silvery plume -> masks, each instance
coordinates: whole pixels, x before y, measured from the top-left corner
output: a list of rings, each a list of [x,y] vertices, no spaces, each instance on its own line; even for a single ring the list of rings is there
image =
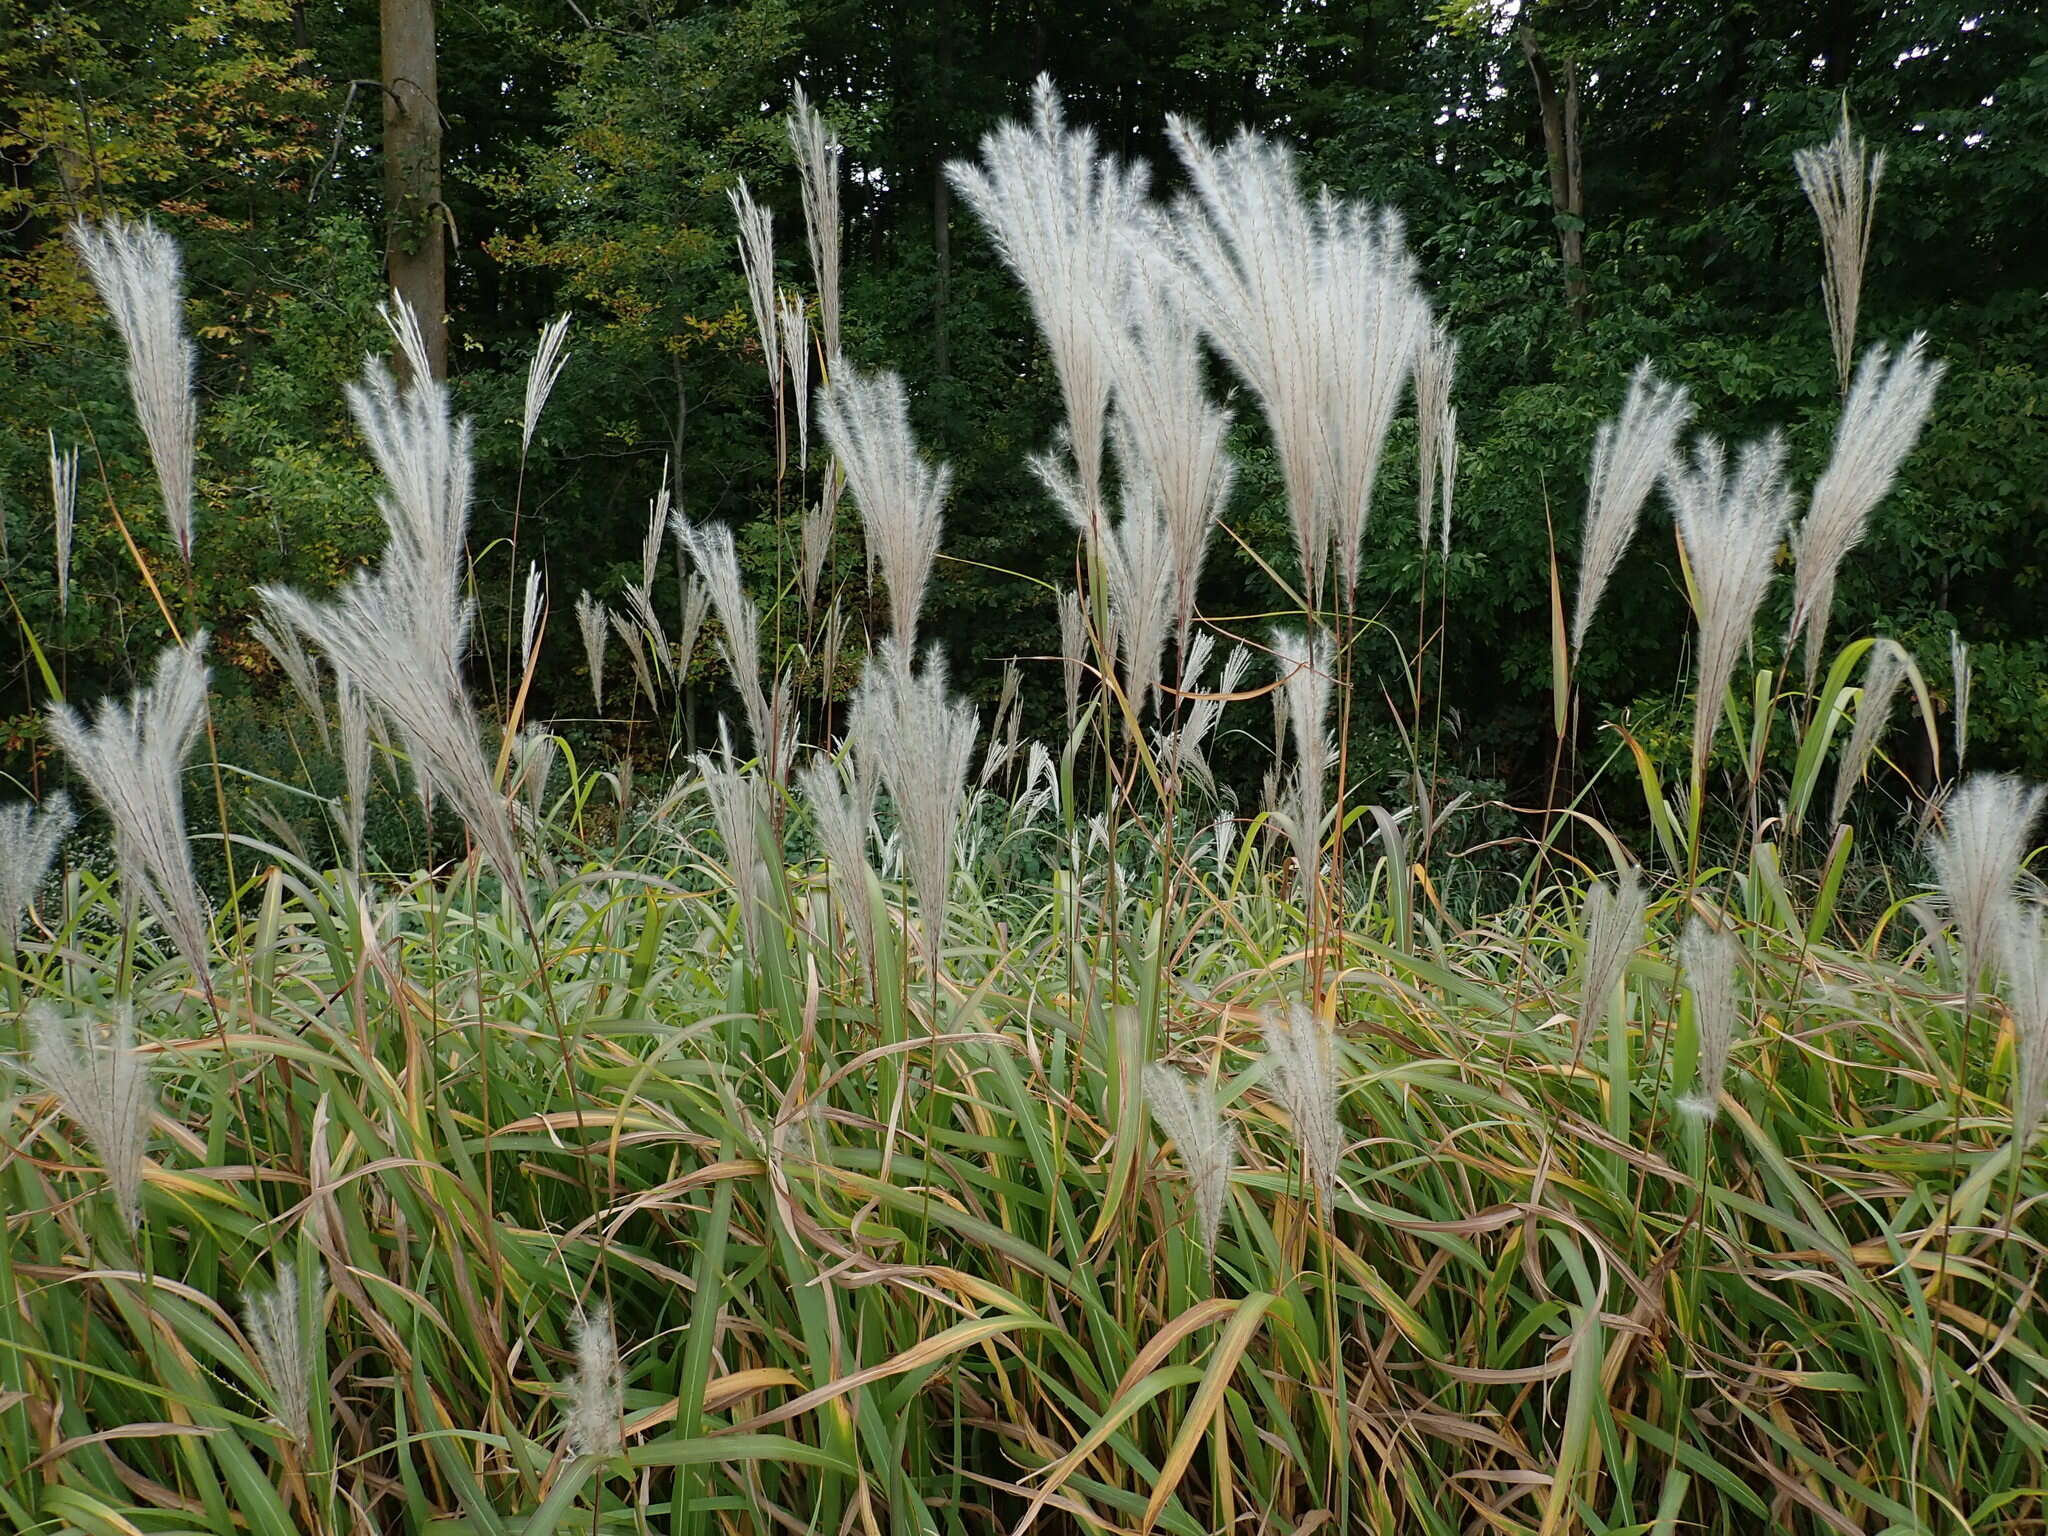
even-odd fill
[[[577,1366],[568,1384],[569,1401],[565,1424],[567,1448],[572,1455],[606,1459],[617,1456],[623,1448],[623,1376],[610,1308],[600,1305],[578,1314],[574,1326]]]
[[[842,359],[818,400],[819,425],[841,466],[889,592],[892,635],[906,657],[914,652],[918,620],[943,531],[942,509],[952,476],[946,464],[928,461],[919,449],[909,423],[907,396],[900,376],[892,372],[864,373]]]
[[[1742,945],[1730,927],[1716,925],[1697,914],[1689,919],[1678,940],[1680,969],[1692,994],[1698,1050],[1696,1087],[1679,1099],[1680,1109],[1709,1122],[1718,1117],[1720,1098],[1732,1049],[1743,1028],[1736,984]]]
[[[408,363],[408,383],[401,389],[380,357],[367,359],[364,381],[347,389],[352,412],[386,484],[377,504],[389,538],[382,560],[323,603],[289,588],[259,589],[274,611],[299,628],[325,655],[332,670],[393,726],[407,749],[423,803],[439,792],[453,803],[472,839],[499,876],[523,920],[531,922],[531,907],[511,816],[482,747],[461,669],[474,608],[464,597],[465,545],[472,475],[470,423],[453,419],[446,382],[434,378],[416,316],[401,301],[382,312]]]
[[[979,727],[974,706],[949,694],[945,664],[936,646],[928,653],[921,674],[896,652],[895,641],[886,641],[870,659],[852,703],[850,733],[863,760],[874,765],[895,806],[903,841],[905,866],[921,908],[928,965],[935,972],[942,941],[961,822],[966,806],[966,784]]]
[[[1333,688],[1333,656],[1328,638],[1320,635],[1313,645],[1299,632],[1275,631],[1270,642],[1282,685],[1276,695],[1276,710],[1283,708],[1296,754],[1296,771],[1289,787],[1284,821],[1295,850],[1305,925],[1313,934],[1320,904],[1322,829],[1326,806],[1326,775],[1336,753],[1327,728]]]
[[[1269,1082],[1278,1101],[1288,1115],[1302,1160],[1305,1183],[1314,1191],[1320,1212],[1327,1218],[1332,1212],[1337,1173],[1344,1142],[1338,1111],[1339,1090],[1333,1025],[1299,1003],[1290,1005],[1284,1014],[1268,1013],[1264,1027]]]
[[[1948,796],[1941,808],[1941,828],[1929,847],[1937,884],[1944,897],[1959,938],[1966,988],[1974,988],[1994,950],[2001,913],[2013,899],[2023,858],[2031,847],[2031,830],[2048,795],[2048,787],[2027,784],[2014,776],[1978,772]]]
[[[1134,717],[1140,716],[1160,692],[1162,655],[1174,620],[1175,568],[1170,531],[1161,512],[1156,488],[1146,476],[1136,476],[1126,482],[1120,496],[1120,518],[1114,527],[1104,529],[1099,541],[1111,616],[1122,667],[1124,696]]]
[[[840,271],[841,241],[838,148],[821,113],[810,103],[800,83],[792,85],[792,104],[786,126],[800,175],[808,251],[819,296],[820,322],[827,360],[840,355]]]
[[[806,612],[814,612],[825,564],[828,558],[836,521],[834,508],[821,501],[806,507],[800,522],[800,584]]]
[[[314,720],[323,745],[330,740],[324,694],[320,686],[318,661],[306,649],[299,631],[283,615],[273,612],[265,603],[265,617],[250,620],[247,627],[250,634],[276,662],[307,712]]]
[[[875,959],[875,940],[868,894],[868,843],[873,813],[873,781],[862,774],[845,775],[836,762],[820,754],[798,772],[799,786],[809,806],[824,855],[830,889],[851,932],[864,966],[871,970]]]
[[[677,540],[692,561],[723,630],[721,649],[741,700],[755,750],[769,769],[771,777],[781,782],[789,764],[778,759],[774,715],[762,678],[759,643],[759,610],[744,591],[731,529],[723,524],[694,525],[678,509],[671,524]]]
[[[1324,573],[1333,554],[1347,594],[1354,592],[1374,485],[1386,438],[1430,321],[1397,216],[1325,194],[1312,201],[1301,192],[1293,153],[1286,146],[1246,130],[1218,148],[1183,118],[1169,117],[1168,132],[1192,187],[1175,205],[1172,218],[1154,225],[1161,261],[1188,307],[1226,359],[1258,396],[1272,430],[1309,606],[1320,606]]]
[[[1034,82],[1030,123],[1006,122],[982,138],[980,165],[952,161],[945,170],[951,184],[987,227],[999,255],[1023,287],[1059,378],[1083,521],[1092,528],[1101,520],[1105,422],[1114,378],[1110,341],[1134,272],[1128,236],[1142,212],[1150,178],[1144,166],[1099,153],[1093,130],[1067,127],[1062,100],[1048,75]]]
[[[548,399],[568,359],[565,347],[571,316],[565,312],[545,324],[540,331],[538,344],[530,361],[521,416],[521,449],[522,459],[530,447],[531,440]]]
[[[1321,199],[1327,244],[1322,277],[1322,321],[1332,334],[1325,355],[1329,367],[1322,407],[1334,505],[1330,531],[1347,604],[1355,597],[1379,467],[1394,418],[1407,389],[1417,353],[1428,337],[1430,318],[1398,214],[1336,199],[1326,192]]]
[[[1731,473],[1722,446],[1712,438],[1701,439],[1689,464],[1675,463],[1667,470],[1666,483],[1692,575],[1699,635],[1692,764],[1695,777],[1703,772],[1736,666],[1751,645],[1755,616],[1767,592],[1792,505],[1784,479],[1785,446],[1776,434],[1744,446]]]
[[[60,614],[67,613],[75,525],[78,477],[79,451],[76,446],[60,452],[54,432],[48,433],[49,447],[49,465],[54,521],[55,565]]]
[[[1886,160],[1882,152],[1870,157],[1863,140],[1852,133],[1845,96],[1838,132],[1829,142],[1794,152],[1795,171],[1818,220],[1823,243],[1823,291],[1839,377],[1845,389],[1848,385],[1861,288],[1873,222],[1875,200]]]
[[[6,947],[0,957],[12,961],[19,943],[22,920],[47,877],[63,840],[75,821],[68,797],[60,790],[47,797],[40,808],[29,801],[0,807],[0,933],[5,933]]]
[[[1625,976],[1628,961],[1640,944],[1649,902],[1635,867],[1626,865],[1618,872],[1615,882],[1595,881],[1586,890],[1582,922],[1585,946],[1575,1049],[1583,1049],[1588,1035],[1612,1006],[1613,994]]]
[[[157,475],[167,523],[185,563],[190,565],[194,544],[195,443],[197,406],[194,384],[197,351],[184,332],[181,264],[176,240],[146,219],[139,224],[114,216],[96,227],[85,220],[74,221],[67,231],[115,323],[128,356],[127,377],[132,401]]]
[[[1574,653],[1581,651],[1608,582],[1635,535],[1642,506],[1674,457],[1679,437],[1692,416],[1692,405],[1684,388],[1659,381],[1647,358],[1633,372],[1620,415],[1597,429],[1590,473],[1571,640]]]
[[[316,1325],[310,1330],[304,1324],[295,1266],[287,1262],[279,1264],[273,1283],[269,1287],[251,1286],[243,1292],[243,1324],[255,1359],[271,1388],[276,1419],[302,1450],[310,1445],[310,1410],[314,1391],[322,1385],[322,1337],[319,1331],[325,1277],[315,1278],[310,1314]]]
[[[1230,493],[1236,467],[1225,447],[1232,417],[1209,399],[1200,330],[1158,278],[1140,276],[1130,292],[1124,324],[1113,329],[1110,340],[1116,404],[1110,430],[1126,478],[1142,478],[1151,488],[1164,524],[1171,560],[1171,605],[1176,634],[1185,648],[1208,542]]]
[[[782,374],[774,279],[772,214],[755,201],[743,177],[728,193],[738,225],[737,244],[756,328],[770,382],[771,398],[779,408],[782,396]]]
[[[769,826],[769,805],[765,780],[737,761],[721,720],[721,752],[699,754],[696,760],[715,827],[726,850],[742,923],[743,935],[750,953],[758,954],[765,935],[771,892],[770,873],[762,858],[762,840]]]
[[[156,1104],[149,1060],[138,1047],[133,1015],[124,1007],[104,1022],[64,1014],[47,1005],[37,1005],[28,1014],[29,1055],[26,1069],[31,1079],[55,1097],[98,1154],[121,1215],[131,1232],[140,1225],[144,1158]]]
[[[579,594],[574,610],[585,654],[594,711],[602,714],[605,668],[605,655],[609,636],[608,609],[584,589]]]
[[[1830,813],[1830,826],[1840,826],[1850,798],[1864,774],[1890,719],[1895,691],[1906,676],[1910,659],[1902,647],[1886,637],[1877,637],[1865,666],[1852,732],[1839,762]]]
[[[1794,539],[1798,562],[1788,640],[1803,634],[1809,688],[1816,673],[1842,562],[1864,537],[1872,511],[1889,491],[1905,458],[1913,451],[1931,408],[1945,365],[1925,357],[1925,334],[1916,333],[1894,358],[1882,345],[1870,348],[1859,367],[1838,422],[1831,459],[1815,485],[1809,510]]]
[[[1454,383],[1458,344],[1440,319],[1430,324],[1416,353],[1414,380],[1417,422],[1418,533],[1421,546],[1426,554],[1433,526],[1438,479],[1446,451],[1445,437],[1453,431],[1453,414],[1450,397]]]
[[[2014,1042],[2013,1128],[2016,1145],[2024,1152],[2048,1109],[2048,935],[2044,935],[2044,909],[2038,900],[2011,900],[2002,909],[1999,933],[2002,966],[2007,977]]]
[[[116,858],[123,881],[148,905],[201,984],[210,986],[208,963],[209,909],[190,860],[182,787],[184,762],[206,715],[208,673],[202,659],[208,636],[200,631],[183,645],[168,647],[160,654],[152,683],[125,700],[102,700],[90,724],[67,704],[53,707],[50,717],[52,735],[105,810],[113,827]]]
[[[1154,1118],[1176,1147],[1188,1185],[1191,1207],[1205,1255],[1212,1265],[1228,1192],[1228,1182],[1236,1157],[1236,1131],[1219,1107],[1214,1086],[1207,1081],[1195,1082],[1176,1069],[1157,1062],[1146,1065],[1144,1076],[1146,1095]]]
[[[811,401],[810,376],[812,358],[807,321],[801,294],[792,289],[783,289],[779,296],[776,310],[781,338],[783,362],[788,374],[798,428],[800,472],[808,470],[808,444]]]

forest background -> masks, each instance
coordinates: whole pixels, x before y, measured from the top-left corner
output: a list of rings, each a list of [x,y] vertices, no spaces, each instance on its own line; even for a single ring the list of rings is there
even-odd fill
[[[1404,697],[1403,657],[1427,639],[1439,785],[1537,804],[1551,763],[1549,573],[1574,564],[1589,445],[1642,356],[1692,391],[1701,425],[1737,441],[1789,422],[1795,481],[1824,462],[1840,395],[1819,288],[1819,242],[1790,158],[1831,133],[1844,105],[1886,163],[1859,334],[1896,343],[1924,328],[1949,374],[1920,447],[1842,577],[1837,626],[1893,634],[1926,660],[1970,644],[1972,764],[2048,771],[2048,443],[2041,396],[2048,332],[2048,12],[1925,1],[1797,3],[1155,0],[1084,5],[442,0],[437,18],[449,363],[459,405],[480,423],[472,556],[485,633],[506,634],[526,561],[542,560],[555,617],[528,707],[576,744],[656,770],[726,702],[716,647],[698,648],[683,731],[632,731],[624,686],[595,719],[569,601],[636,582],[650,502],[664,482],[691,518],[731,521],[780,645],[803,628],[794,570],[804,480],[775,476],[772,417],[727,194],[742,175],[775,213],[785,274],[801,267],[801,212],[782,119],[796,81],[822,106],[845,150],[845,349],[908,377],[919,438],[955,467],[946,546],[925,618],[968,692],[992,700],[1007,659],[1058,656],[1051,583],[1072,571],[1073,536],[1024,465],[1059,419],[1058,391],[1020,293],[939,175],[1050,71],[1079,119],[1172,185],[1159,131],[1171,110],[1217,133],[1245,123],[1296,142],[1313,179],[1399,208],[1459,354],[1457,510],[1447,557],[1418,544],[1412,453],[1389,453],[1359,603],[1380,618],[1362,674]],[[388,250],[412,238],[387,209],[377,7],[282,0],[0,1],[0,777],[34,791],[52,770],[41,710],[52,682],[81,698],[130,689],[167,637],[124,541],[171,549],[104,315],[61,231],[72,217],[152,213],[182,241],[200,369],[199,549],[190,605],[216,632],[214,721],[246,795],[288,776],[290,690],[245,627],[254,582],[329,587],[382,546],[373,477],[340,400],[378,338]],[[1676,553],[1663,515],[1632,552],[1579,667],[1578,747],[1589,772],[1612,719],[1675,759],[1687,725]],[[1228,628],[1285,604],[1255,554],[1287,547],[1280,481],[1255,410],[1238,401],[1239,482],[1205,580],[1205,612]],[[537,328],[570,312],[570,359],[522,467],[519,411]],[[48,469],[51,440],[86,448],[68,600],[56,586]],[[1389,716],[1358,712],[1351,751],[1368,793],[1411,763]],[[869,592],[856,532],[844,517],[826,583],[863,613]],[[1267,759],[1224,739],[1218,765],[1248,783]],[[503,705],[504,677],[481,657],[476,692]],[[1057,709],[1051,659],[1026,708]],[[665,563],[655,600],[674,612],[680,579]],[[1555,150],[1575,117],[1576,160]]]

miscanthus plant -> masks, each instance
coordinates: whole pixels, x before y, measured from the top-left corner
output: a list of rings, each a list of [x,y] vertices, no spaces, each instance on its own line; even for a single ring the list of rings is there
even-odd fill
[[[1776,444],[1684,447],[1689,397],[1639,369],[1591,442],[1577,609],[1546,613],[1561,684],[1629,541],[1669,537],[1674,626],[1691,610],[1692,739],[1628,731],[1621,771],[1560,767],[1553,803],[1524,810],[1528,861],[1510,897],[1480,902],[1460,806],[1417,759],[1407,805],[1360,798],[1346,725],[1412,691],[1354,671],[1349,597],[1371,495],[1410,408],[1438,480],[1417,499],[1437,539],[1455,442],[1453,338],[1388,215],[1302,185],[1283,146],[1174,129],[1190,192],[1164,207],[1043,88],[955,179],[1026,287],[1070,415],[1042,514],[1074,555],[1047,607],[1061,646],[985,713],[917,635],[921,594],[947,561],[942,469],[908,433],[914,389],[838,358],[839,193],[827,104],[799,101],[791,126],[818,295],[778,288],[763,203],[739,203],[763,340],[806,344],[819,300],[822,470],[801,568],[765,581],[723,525],[687,521],[661,496],[623,594],[550,624],[548,573],[466,547],[476,452],[449,386],[369,365],[351,400],[384,487],[385,555],[341,590],[252,598],[301,706],[332,713],[342,868],[231,818],[236,880],[200,886],[181,797],[207,695],[196,636],[135,696],[57,717],[64,762],[114,840],[111,870],[50,811],[0,810],[7,1239],[0,1251],[0,1528],[261,1533],[1232,1531],[2039,1532],[2048,1478],[2037,1257],[2048,1243],[2038,786],[1961,772],[1919,655],[1901,638],[1830,638],[1828,590],[1928,407],[1931,343],[1872,353],[1810,492]],[[603,706],[648,740],[638,787],[575,726],[477,707],[466,686],[478,579],[531,594],[501,642],[524,658],[627,653]],[[1237,622],[1204,606],[1204,554],[1231,513],[1225,435],[1279,455],[1302,611]],[[476,855],[426,866],[367,835],[363,804],[387,779],[455,813]],[[710,636],[733,707],[703,755],[656,728]],[[1894,801],[1926,819],[1925,871],[1851,855]],[[1270,805],[1235,800],[1212,746],[1249,737],[1274,763]],[[575,360],[551,330],[519,436]],[[683,563],[679,614],[652,600],[664,546]],[[823,512],[843,469],[860,528]],[[1641,794],[1641,837],[1608,809]]]

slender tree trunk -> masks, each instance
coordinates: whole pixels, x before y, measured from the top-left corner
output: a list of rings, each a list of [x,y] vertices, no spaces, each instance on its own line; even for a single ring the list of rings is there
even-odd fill
[[[1550,59],[1533,33],[1525,26],[1517,36],[1528,61],[1538,96],[1554,215],[1560,247],[1566,293],[1574,318],[1583,323],[1586,316],[1588,290],[1583,263],[1584,201],[1579,126],[1579,100],[1575,63],[1564,62],[1562,89]]]
[[[384,157],[387,277],[393,289],[417,315],[435,377],[445,377],[447,361],[447,301],[441,166],[441,121],[439,109],[433,0],[381,0],[381,45],[384,86]]]

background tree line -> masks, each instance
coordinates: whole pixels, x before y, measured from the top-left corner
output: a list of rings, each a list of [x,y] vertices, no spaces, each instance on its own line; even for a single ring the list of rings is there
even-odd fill
[[[1927,434],[1842,580],[1840,622],[1895,634],[1941,679],[1952,630],[1973,647],[1972,735],[1983,763],[2048,766],[2048,454],[2040,392],[2048,345],[2048,19],[2027,8],[1836,0],[1791,6],[1698,0],[1366,0],[1283,7],[1236,0],[960,7],[864,1],[444,0],[437,17],[440,186],[429,216],[446,232],[448,368],[480,429],[474,556],[485,634],[503,635],[515,589],[508,533],[546,564],[553,615],[537,703],[560,719],[588,692],[569,603],[636,579],[649,502],[664,481],[692,517],[728,520],[790,640],[804,624],[792,587],[801,493],[777,477],[766,385],[737,259],[728,190],[741,176],[775,209],[784,278],[805,281],[797,188],[781,123],[793,80],[824,107],[845,147],[847,351],[906,373],[923,441],[955,466],[945,553],[926,620],[970,688],[992,699],[1005,659],[1058,651],[1050,582],[1072,569],[1073,539],[1024,465],[1058,417],[1056,389],[1019,294],[939,173],[1051,71],[1077,119],[1172,183],[1160,130],[1174,111],[1219,134],[1242,122],[1287,135],[1333,189],[1395,204],[1462,349],[1456,391],[1461,451],[1449,558],[1418,547],[1412,455],[1389,457],[1364,582],[1385,622],[1365,662],[1407,716],[1420,696],[1444,770],[1512,797],[1540,795],[1549,761],[1549,561],[1572,567],[1592,436],[1642,355],[1694,392],[1700,427],[1736,440],[1784,425],[1806,482],[1825,456],[1838,399],[1812,222],[1791,169],[1792,150],[1827,137],[1845,102],[1887,163],[1860,336],[1896,342],[1924,327],[1950,370]],[[398,228],[388,185],[378,17],[365,5],[287,0],[0,2],[0,533],[0,771],[27,785],[46,772],[41,654],[80,698],[129,685],[166,636],[123,540],[169,551],[113,342],[61,227],[75,215],[151,211],[184,241],[202,392],[199,554],[183,610],[216,629],[224,759],[259,766],[293,750],[284,680],[243,628],[253,582],[334,583],[380,543],[371,476],[341,404],[341,386],[383,334],[374,317]],[[1581,667],[1581,760],[1612,749],[1596,727],[1622,715],[1652,744],[1682,732],[1680,587],[1666,521],[1631,553]],[[1237,399],[1239,484],[1203,587],[1203,612],[1254,634],[1278,595],[1254,556],[1287,548],[1277,473],[1250,403]],[[519,405],[536,329],[560,310],[575,314],[569,364],[520,472]],[[47,467],[50,437],[86,448],[69,603],[56,591]],[[1362,719],[1354,746],[1369,782],[1408,761],[1391,723]],[[587,738],[657,766],[668,736],[593,720]],[[856,529],[844,517],[828,583],[868,603]],[[1057,664],[1044,663],[1026,702],[1050,729]],[[713,702],[725,687],[713,647],[699,648],[693,682]],[[487,701],[506,687],[483,648],[476,687]],[[1401,668],[1423,640],[1431,661],[1419,679]],[[1248,783],[1265,757],[1241,747]]]

